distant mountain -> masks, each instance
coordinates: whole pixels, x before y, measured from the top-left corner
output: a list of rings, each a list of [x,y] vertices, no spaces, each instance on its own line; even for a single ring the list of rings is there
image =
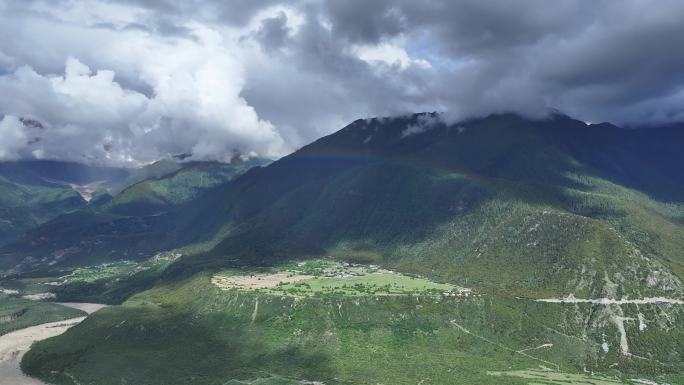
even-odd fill
[[[149,179],[158,179],[177,171],[183,167],[182,163],[172,160],[164,159],[166,160],[161,160],[134,170],[123,182],[118,188],[116,192],[117,193],[127,187]]]
[[[5,243],[19,236],[29,229],[46,222],[64,213],[73,211],[85,206],[96,193],[108,185],[122,182],[128,175],[128,170],[104,167],[92,167],[77,163],[50,161],[16,161],[14,162],[0,162],[0,244]]]
[[[254,160],[247,162],[228,163],[210,162],[175,163],[173,167],[169,164],[156,166],[160,161],[151,166],[157,168],[152,172],[143,168],[144,178],[140,177],[139,173],[133,177],[141,180],[127,186],[109,201],[103,203],[97,207],[98,211],[118,214],[135,216],[158,215],[164,210],[185,204],[197,198],[204,192],[230,180],[252,167],[268,163],[263,160]]]
[[[94,263],[99,261],[135,258],[146,256],[174,242],[166,233],[174,224],[173,219],[180,208],[199,197],[207,191],[230,180],[251,167],[268,163],[260,158],[246,161],[236,161],[229,164],[217,162],[192,162],[182,163],[164,160],[141,168],[129,171],[92,200],[87,206],[82,204],[29,230],[21,240],[5,247],[0,258],[0,268],[9,269],[16,268],[20,270],[67,264]]]

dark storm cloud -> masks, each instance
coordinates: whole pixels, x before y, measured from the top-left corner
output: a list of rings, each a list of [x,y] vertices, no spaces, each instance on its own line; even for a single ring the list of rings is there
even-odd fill
[[[278,0],[233,0],[229,1],[185,0],[183,1],[171,0],[106,0],[112,3],[125,3],[153,10],[158,14],[165,15],[170,15],[180,19],[194,18],[239,25],[243,25],[249,21],[255,13],[269,6],[280,3]]]
[[[373,1],[351,0],[349,1],[337,1],[323,2],[324,11],[331,21],[334,34],[345,37],[353,42],[376,43],[386,37],[392,37],[404,31],[406,18],[402,4],[398,4],[388,1]]]
[[[302,145],[313,139],[339,128],[353,119],[366,116],[399,114],[431,108],[432,100],[424,88],[430,81],[430,75],[410,66],[402,69],[387,63],[369,63],[360,59],[356,53],[349,49],[349,43],[344,39],[340,39],[333,28],[328,28],[320,22],[319,17],[323,15],[318,8],[308,7],[304,21],[297,31],[287,38],[287,49],[274,52],[268,51],[268,60],[262,63],[263,67],[253,67],[248,73],[247,85],[243,94],[250,104],[257,105],[262,116],[268,120],[281,123],[281,128],[288,129],[294,145]]]
[[[283,12],[279,12],[276,16],[265,19],[261,21],[261,25],[254,35],[259,42],[265,49],[270,50],[281,48],[285,45],[288,39],[289,28],[287,26],[287,15]]]
[[[446,89],[430,91],[473,111],[505,108],[506,103],[514,107],[520,99],[532,101],[530,106],[543,100],[554,105],[541,107],[558,107],[591,119],[614,120],[623,123],[676,116],[682,118],[681,110],[672,114],[672,103],[681,104],[684,81],[684,51],[680,47],[684,45],[684,3],[677,1],[648,2],[644,1],[595,1],[590,5],[577,1],[555,1],[552,5],[542,0],[501,2],[497,1],[376,1],[369,7],[365,1],[326,1],[325,11],[333,24],[346,24],[334,29],[349,41],[357,41],[361,35],[354,31],[376,31],[366,36],[366,43],[376,44],[379,37],[426,35],[440,56],[472,65],[455,71],[442,71],[435,75],[467,91],[474,100],[480,99],[483,103],[470,106],[455,92]],[[363,15],[367,10],[377,15],[400,15],[401,29],[395,19],[384,23],[382,18],[367,17],[352,18],[347,15]],[[662,111],[652,111],[654,100],[662,100]],[[490,95],[495,92],[501,101],[496,103]],[[515,85],[515,91],[508,88],[506,84]],[[647,101],[648,109],[642,109]]]
[[[0,157],[62,156],[93,147],[88,156],[146,161],[175,152],[193,152],[207,158],[225,158],[226,152],[236,148],[242,153],[277,155],[331,132],[356,118],[422,111],[444,111],[451,120],[510,110],[541,117],[552,107],[586,121],[611,121],[621,124],[660,123],[684,119],[684,2],[671,0],[649,2],[638,0],[613,1],[545,0],[496,1],[492,0],[316,0],[156,1],[148,0],[0,1],[0,34],[16,37],[0,41],[0,111],[9,117],[24,115],[44,119],[54,136],[28,146],[26,133],[12,117],[0,124],[8,139],[0,149]],[[84,112],[87,108],[109,114],[115,125]],[[89,96],[85,85],[101,87],[101,92]],[[87,133],[83,141],[69,139],[73,132]],[[71,57],[71,74],[65,72],[65,62]],[[103,144],[112,151],[102,155]]]

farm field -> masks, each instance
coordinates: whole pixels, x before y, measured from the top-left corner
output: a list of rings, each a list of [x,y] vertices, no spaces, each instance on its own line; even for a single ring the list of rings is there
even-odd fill
[[[215,286],[227,290],[256,290],[265,294],[293,296],[295,297],[324,295],[355,296],[371,295],[375,296],[388,295],[468,295],[472,292],[468,289],[459,288],[450,284],[433,282],[425,278],[413,275],[406,275],[369,265],[344,263],[321,259],[300,262],[291,262],[277,268],[273,268],[271,272],[252,272],[226,271],[212,276],[212,282]]]

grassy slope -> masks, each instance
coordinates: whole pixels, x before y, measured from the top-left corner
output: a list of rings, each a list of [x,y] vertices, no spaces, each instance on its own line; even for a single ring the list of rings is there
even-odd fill
[[[72,384],[71,375],[83,384],[224,384],[232,379],[247,380],[270,377],[323,381],[327,384],[413,384],[421,382],[439,384],[506,384],[527,383],[521,379],[489,376],[486,372],[559,366],[561,371],[580,374],[583,369],[601,371],[610,376],[675,377],[684,369],[676,356],[668,356],[673,349],[679,349],[672,337],[684,333],[681,324],[669,324],[667,333],[655,325],[648,326],[653,330],[632,339],[633,352],[645,355],[651,354],[663,363],[621,358],[617,351],[601,354],[600,345],[603,337],[614,347],[619,343],[611,329],[584,329],[585,319],[601,315],[590,306],[568,307],[484,296],[467,299],[435,299],[416,296],[400,297],[307,298],[296,301],[291,298],[219,290],[210,285],[208,276],[202,275],[184,282],[157,288],[134,297],[122,306],[102,310],[60,337],[37,343],[21,364],[27,372],[58,384]],[[553,347],[529,351],[524,355],[514,351],[551,343]],[[648,307],[641,312],[659,311]]]
[[[376,121],[355,123],[266,168],[250,173],[208,199],[192,208],[197,217],[186,220],[204,234],[216,234],[217,220],[225,230],[204,258],[188,258],[182,269],[204,264],[208,267],[238,258],[244,263],[262,263],[268,259],[298,255],[332,255],[373,260],[454,280],[472,279],[484,286],[531,295],[567,294],[576,285],[583,267],[596,275],[587,291],[597,295],[603,291],[602,275],[623,274],[624,291],[634,293],[645,288],[645,270],[662,270],[664,275],[653,291],[664,290],[680,294],[684,260],[684,227],[681,222],[684,205],[683,175],[673,175],[668,162],[682,158],[681,152],[662,143],[681,131],[645,139],[613,127],[595,127],[565,118],[543,122],[529,122],[510,115],[469,122],[463,130],[438,126],[422,134],[405,138],[400,135],[415,117],[386,122]],[[643,141],[641,150],[625,154],[639,140]],[[654,147],[662,152],[652,160]],[[640,164],[649,160],[649,169]]]
[[[19,162],[0,162],[0,244],[16,239],[27,230],[46,222],[64,213],[73,211],[85,206],[85,201],[71,188],[70,184],[85,184],[96,181],[116,181],[124,178],[127,171],[120,169],[87,166],[75,163],[46,161],[23,161]]]
[[[161,175],[147,178],[132,184],[118,194],[110,201],[103,205],[100,210],[112,213],[120,213],[126,215],[149,215],[176,205],[186,203],[196,198],[205,191],[229,180],[245,171],[245,166],[210,162],[208,163],[193,163],[185,165],[177,165]]]
[[[19,316],[16,319],[5,322],[0,322],[0,335],[16,330],[39,324],[63,320],[78,317],[86,314],[82,311],[52,303],[46,302],[32,301],[0,294],[0,317],[15,314]]]
[[[646,231],[637,235],[658,236],[658,226],[649,228],[639,223],[651,221],[670,223],[681,206],[660,204],[626,188],[610,185],[615,191],[594,190],[590,195],[579,189],[565,188],[555,202],[530,199],[536,195],[544,197],[543,191],[505,181],[459,176],[431,175],[396,166],[383,168],[355,168],[340,175],[327,185],[304,184],[271,205],[267,211],[258,214],[236,227],[215,249],[223,251],[224,258],[186,258],[183,270],[204,263],[210,267],[238,257],[245,261],[266,259],[270,256],[329,255],[386,264],[408,272],[414,271],[458,284],[529,296],[565,295],[571,292],[587,295],[604,295],[605,274],[615,281],[614,273],[621,273],[622,288],[626,293],[657,294],[664,292],[679,295],[681,291],[676,277],[668,273],[668,265],[676,275],[682,258],[676,250],[682,243],[682,228],[673,224],[669,242],[637,239],[627,226]],[[647,272],[654,269],[665,272],[661,280],[655,287],[646,288]],[[582,214],[608,204],[614,209],[604,210],[594,219]],[[578,288],[581,273],[583,269],[594,275],[586,279],[586,287]],[[629,194],[639,195],[639,199],[629,200]]]
[[[670,295],[681,296],[681,288],[677,277],[669,273],[664,261],[657,258],[655,253],[644,253],[632,242],[604,222],[551,208],[537,207],[508,200],[493,200],[474,211],[441,226],[430,239],[398,246],[387,251],[386,262],[409,271],[418,271],[462,284],[489,288],[504,293],[537,297],[564,295],[571,293],[584,297],[608,296],[604,276],[620,284],[620,295],[658,295],[666,292]],[[649,273],[655,270],[664,272],[661,280],[655,285],[647,285]],[[337,254],[354,254],[353,248],[343,243]]]
[[[172,168],[170,173],[141,181],[126,188],[111,199],[94,203],[83,209],[60,216],[29,232],[23,241],[5,247],[0,269],[12,267],[23,261],[25,270],[41,267],[54,260],[58,266],[90,265],[101,262],[124,259],[142,259],[152,256],[159,251],[175,247],[181,242],[174,229],[179,208],[256,165],[263,164],[263,160],[255,160],[242,163],[228,164],[213,162],[186,163],[179,169]],[[26,259],[27,255],[35,258]]]
[[[62,186],[35,186],[18,184],[0,176],[0,242],[6,242],[20,235],[25,231],[49,220],[63,213],[75,210],[83,206],[85,202],[71,188]]]
[[[531,123],[503,117],[465,124],[465,130],[440,127],[407,139],[399,134],[412,120],[384,123],[359,122],[264,169],[255,170],[180,209],[169,233],[195,245],[185,248],[203,253],[182,258],[167,274],[165,285],[136,296],[122,307],[103,311],[58,339],[39,344],[23,363],[28,371],[60,383],[71,383],[64,371],[86,384],[123,379],[129,382],[223,384],[232,378],[247,379],[271,375],[345,383],[416,383],[428,377],[434,383],[525,383],[521,379],[489,377],[485,371],[536,368],[541,358],[569,371],[595,370],[611,375],[643,376],[681,383],[681,358],[684,353],[681,309],[675,305],[605,307],[543,304],[512,298],[516,296],[543,297],[560,295],[630,297],[661,295],[681,298],[684,256],[682,175],[673,174],[669,165],[682,154],[663,144],[625,134],[624,141],[609,127],[586,127],[578,122]],[[256,296],[221,293],[210,287],[202,274],[182,283],[174,282],[198,271],[236,265],[267,264],[280,259],[327,255],[380,263],[486,292],[484,297],[457,303],[384,299],[357,303],[343,299],[312,300],[296,303],[286,299],[259,299],[259,315],[251,322]],[[648,327],[641,332],[634,320],[625,323],[632,352],[644,358],[624,358],[618,353],[619,333],[614,320],[618,313],[627,318],[647,317]],[[552,342],[554,348],[535,351],[530,358],[511,351]],[[470,335],[451,323],[451,319],[478,336]],[[600,347],[603,340],[612,347],[605,355]],[[642,139],[645,151],[630,147]],[[569,124],[570,131],[549,131]]]

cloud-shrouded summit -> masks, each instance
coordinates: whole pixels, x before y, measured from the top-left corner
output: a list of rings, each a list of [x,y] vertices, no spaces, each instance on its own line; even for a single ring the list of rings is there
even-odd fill
[[[649,2],[639,0],[586,2],[566,0],[550,3],[540,0],[515,1],[356,0],[232,1],[196,0],[182,2],[134,0],[118,1],[94,0],[22,1],[0,0],[0,71],[0,159],[58,159],[107,164],[139,164],[178,154],[192,154],[191,159],[229,159],[238,154],[278,157],[357,118],[422,111],[442,111],[453,120],[509,110],[539,117],[552,107],[585,121],[610,121],[626,125],[684,121],[684,22],[684,3],[672,0]]]

